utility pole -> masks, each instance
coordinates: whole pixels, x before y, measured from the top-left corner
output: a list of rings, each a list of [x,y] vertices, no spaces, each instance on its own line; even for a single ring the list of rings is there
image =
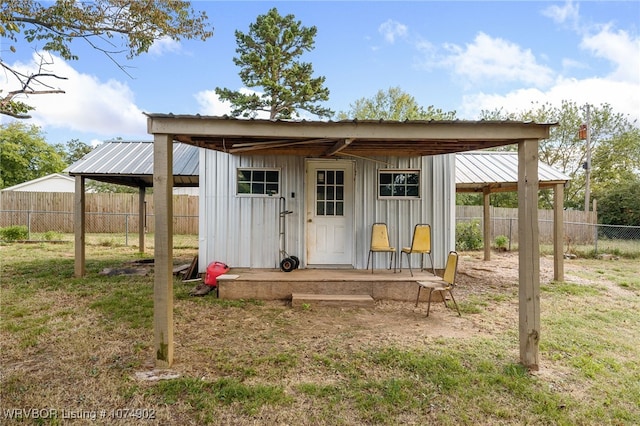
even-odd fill
[[[586,161],[584,166],[585,170],[585,194],[584,211],[587,212],[589,211],[590,193],[590,184],[591,162],[591,157],[590,140],[591,136],[590,115],[590,106],[588,103],[586,106]]]

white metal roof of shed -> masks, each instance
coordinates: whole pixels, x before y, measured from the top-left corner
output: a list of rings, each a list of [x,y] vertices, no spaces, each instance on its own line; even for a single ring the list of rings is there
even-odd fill
[[[87,178],[117,184],[140,187],[153,187],[153,141],[123,141],[117,140],[104,142],[82,158],[67,168],[67,172],[72,176],[81,175]],[[199,169],[198,148],[177,142],[173,145],[173,157],[174,187],[197,187],[199,180]]]
[[[132,186],[153,187],[153,141],[106,141],[67,169],[71,176],[82,175],[88,178],[107,182]],[[476,151],[456,153],[456,187],[459,192],[481,192],[487,185],[494,191],[502,191],[516,190],[518,179],[518,152]],[[199,183],[199,165],[198,148],[192,145],[174,142],[174,187],[197,187]],[[538,174],[541,188],[547,187],[570,180],[569,176],[540,161]]]
[[[518,152],[488,151],[471,151],[456,154],[456,187],[459,192],[482,192],[483,188],[489,187],[493,191],[509,191],[516,190],[518,179]],[[550,187],[554,185],[567,182],[570,177],[548,165],[542,162],[538,162],[538,170],[539,186],[543,188]]]

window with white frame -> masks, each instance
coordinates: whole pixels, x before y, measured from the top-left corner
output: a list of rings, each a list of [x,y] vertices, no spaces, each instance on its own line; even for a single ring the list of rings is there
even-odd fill
[[[253,168],[237,168],[237,195],[244,196],[277,196],[280,192],[279,179],[280,181],[280,171],[277,169]]]
[[[420,198],[420,170],[404,170],[382,169],[378,171],[378,198],[395,198],[416,199]]]

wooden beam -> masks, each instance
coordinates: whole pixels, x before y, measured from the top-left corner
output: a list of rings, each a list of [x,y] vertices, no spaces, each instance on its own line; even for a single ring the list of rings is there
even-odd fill
[[[344,139],[339,141],[332,147],[328,150],[325,152],[325,156],[329,157],[341,151],[345,148],[349,146],[354,140],[355,139],[349,138],[348,139]]]
[[[490,198],[491,188],[486,186],[483,190],[483,228],[484,250],[484,261],[491,261],[491,225],[490,202]]]
[[[85,214],[86,207],[85,198],[85,178],[81,175],[75,175],[74,218],[74,232],[75,248],[74,273],[75,277],[82,277],[86,274],[85,257],[85,227],[86,223]]]
[[[563,206],[564,192],[564,184],[556,184],[554,191],[554,280],[560,282],[564,281],[564,254],[563,250],[564,240],[564,210]]]
[[[520,360],[523,365],[531,370],[539,370],[540,311],[540,269],[538,219],[538,139],[529,139],[518,143],[518,215],[519,249],[519,326]]]
[[[549,124],[500,121],[412,121],[348,120],[336,122],[317,121],[253,120],[230,119],[223,117],[207,117],[195,115],[147,114],[147,128],[149,134],[165,134],[199,136],[238,137],[298,138],[312,139],[317,138],[342,139],[346,138],[361,139],[374,139],[386,141],[402,140],[447,141],[455,143],[464,142],[482,141],[486,144],[496,141],[515,143],[519,140],[548,138],[550,128],[555,124]]]
[[[143,185],[139,187],[138,208],[138,219],[139,241],[139,252],[144,254],[145,250],[145,229],[144,229],[146,209],[145,206],[145,197],[146,189]]]
[[[314,140],[297,141],[275,142],[265,142],[249,144],[234,144],[233,148],[230,148],[225,151],[231,154],[237,154],[245,152],[249,152],[277,148],[286,147],[298,145],[304,145],[320,143],[327,142],[327,139],[312,139]],[[234,148],[238,145],[245,145],[237,148]]]
[[[153,178],[155,213],[154,273],[154,337],[155,365],[159,368],[168,368],[173,364],[174,341],[173,316],[173,267],[172,263],[173,235],[173,198],[172,194],[173,180],[173,135],[157,134],[154,137]]]

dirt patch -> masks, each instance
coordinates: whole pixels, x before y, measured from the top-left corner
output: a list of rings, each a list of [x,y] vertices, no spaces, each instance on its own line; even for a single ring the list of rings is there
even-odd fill
[[[189,299],[176,302],[180,320],[175,328],[177,361],[174,368],[190,375],[197,370],[212,374],[210,358],[201,354],[214,352],[243,353],[268,352],[273,348],[295,347],[313,353],[335,345],[355,349],[365,349],[371,345],[378,345],[419,348],[438,338],[451,338],[462,339],[494,334],[510,329],[518,329],[518,253],[502,253],[485,262],[479,255],[463,255],[459,264],[458,285],[454,293],[459,304],[466,305],[483,300],[482,312],[458,316],[454,309],[447,309],[442,302],[432,303],[430,316],[426,318],[427,302],[420,302],[417,308],[414,302],[376,301],[374,308],[310,307],[306,309],[293,309],[285,301],[267,301],[258,306],[245,306],[241,309],[227,308],[201,303],[195,304]],[[542,257],[541,262],[541,282],[550,282],[553,277],[553,258]],[[207,345],[214,349],[202,350]],[[214,297],[213,293],[203,298]]]
[[[335,339],[348,347],[366,347],[370,344],[404,347],[418,347],[438,338],[472,338],[518,329],[518,253],[493,254],[492,261],[483,261],[482,254],[462,255],[459,266],[458,285],[454,293],[459,304],[469,306],[477,302],[483,304],[480,312],[458,316],[454,309],[447,309],[442,302],[432,303],[430,316],[426,317],[427,303],[421,301],[417,308],[413,302],[377,301],[373,309],[317,307],[312,306],[308,309],[293,309],[283,301],[269,301],[260,306],[239,309],[212,307],[208,305],[195,306],[188,300],[178,302],[178,308],[185,317],[176,327],[176,339],[180,339],[180,347],[175,353],[204,344],[207,339],[214,347],[220,345],[245,351],[264,350],[264,339],[271,339],[274,345],[286,346],[294,342],[312,347],[331,345]],[[590,284],[597,283],[612,292],[619,293],[628,291],[605,280],[592,281],[578,276],[582,267],[565,261],[565,277],[568,282]],[[543,285],[553,281],[553,256],[540,258],[540,280]],[[188,354],[188,363],[178,362],[186,368],[197,368],[193,362],[200,358],[194,354]],[[210,364],[210,360],[202,359],[203,364]],[[270,313],[265,321],[265,311]]]

